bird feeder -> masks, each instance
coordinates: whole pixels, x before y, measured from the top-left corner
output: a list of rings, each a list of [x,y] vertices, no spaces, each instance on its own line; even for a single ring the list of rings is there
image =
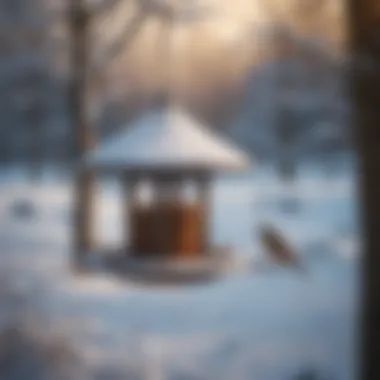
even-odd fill
[[[209,230],[211,219],[211,209],[210,188],[213,175],[218,172],[245,170],[249,164],[248,156],[228,142],[224,140],[199,121],[192,117],[181,107],[162,104],[158,104],[133,123],[89,153],[85,158],[85,165],[97,173],[108,173],[118,177],[123,185],[123,213],[125,220],[125,245],[122,250],[127,255],[136,259],[175,260],[190,260],[205,257],[212,251]],[[148,183],[149,197],[144,197],[141,190],[144,183]]]
[[[166,28],[165,49],[159,49],[166,54],[161,55],[164,88],[163,93],[168,95],[154,99],[149,110],[133,123],[86,155],[84,165],[96,173],[110,173],[119,178],[123,185],[123,206],[125,243],[116,262],[118,268],[127,262],[128,272],[134,274],[136,270],[144,276],[165,278],[172,277],[182,280],[189,275],[192,278],[210,274],[215,266],[216,251],[211,245],[209,230],[211,219],[211,209],[210,188],[213,175],[217,172],[243,170],[249,166],[249,157],[214,133],[204,124],[187,113],[183,107],[179,106],[175,95],[177,70],[168,69],[174,67],[175,55],[175,46],[173,38],[177,36],[175,22],[179,16],[175,9],[170,9],[162,25]],[[142,185],[148,183],[149,197],[144,197],[142,193]],[[187,264],[177,266],[178,262]]]

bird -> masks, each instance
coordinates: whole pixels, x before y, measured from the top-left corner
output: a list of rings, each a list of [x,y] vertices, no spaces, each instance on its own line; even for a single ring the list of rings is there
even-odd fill
[[[260,227],[259,235],[261,244],[266,252],[270,257],[274,261],[281,265],[294,268],[301,269],[303,268],[300,260],[294,248],[280,231],[272,225],[267,224]]]
[[[19,199],[14,202],[14,203],[10,205],[10,212],[12,216],[16,219],[23,220],[28,220],[33,219],[36,215],[37,211],[34,204],[30,201],[26,199]]]

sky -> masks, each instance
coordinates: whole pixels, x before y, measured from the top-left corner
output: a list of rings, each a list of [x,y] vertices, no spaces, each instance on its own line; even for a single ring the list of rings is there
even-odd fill
[[[341,0],[319,2],[324,6],[319,10],[298,7],[299,0],[268,0],[264,1],[254,0],[210,0],[199,2],[206,7],[206,14],[198,19],[185,22],[174,26],[169,37],[161,20],[149,17],[144,21],[132,41],[121,52],[115,60],[111,70],[117,80],[126,73],[133,73],[133,77],[140,87],[149,82],[149,86],[155,86],[159,82],[165,80],[162,68],[170,64],[168,53],[171,58],[171,65],[175,65],[186,86],[198,81],[211,80],[213,76],[228,78],[234,81],[262,55],[268,44],[264,31],[276,24],[282,24],[305,35],[316,36],[326,39],[335,44],[341,40],[343,10]],[[136,7],[130,2],[124,2],[94,25],[96,46],[95,53],[99,58],[104,51],[103,47],[115,41],[123,28],[136,14]]]

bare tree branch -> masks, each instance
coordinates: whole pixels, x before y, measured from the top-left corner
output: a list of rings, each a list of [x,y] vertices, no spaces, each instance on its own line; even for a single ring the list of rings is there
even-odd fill
[[[104,0],[98,4],[90,9],[91,15],[92,18],[101,16],[105,16],[108,13],[123,1],[126,1],[124,0]],[[129,1],[131,0],[126,0]]]
[[[95,65],[95,73],[103,69],[120,55],[129,45],[136,36],[141,29],[147,16],[144,12],[140,11],[133,17],[133,19],[126,24],[118,39],[101,55],[101,62]]]

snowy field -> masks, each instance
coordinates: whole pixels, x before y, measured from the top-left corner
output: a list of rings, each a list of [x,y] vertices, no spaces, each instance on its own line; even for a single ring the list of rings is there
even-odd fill
[[[89,365],[98,365],[103,360],[121,371],[144,367],[145,378],[192,379],[249,379],[268,380],[293,379],[298,372],[315,369],[326,375],[320,379],[339,380],[355,379],[355,326],[357,314],[358,266],[359,249],[355,212],[353,167],[346,163],[328,177],[318,166],[302,166],[298,184],[290,190],[280,183],[272,169],[263,168],[248,176],[217,179],[214,190],[212,236],[214,243],[234,245],[242,255],[264,260],[255,232],[260,223],[270,221],[279,226],[295,244],[307,266],[306,275],[274,266],[244,274],[235,274],[211,284],[176,288],[160,288],[142,287],[104,275],[77,277],[69,270],[70,219],[72,210],[70,181],[48,174],[40,184],[30,185],[18,171],[2,171],[0,187],[0,247],[3,263],[13,266],[21,285],[28,286],[36,280],[44,285],[43,302],[50,315],[73,326],[78,344],[82,347]],[[119,199],[120,190],[115,182],[100,183],[96,226],[100,245],[118,244],[121,240]],[[38,213],[31,219],[22,220],[12,216],[11,205],[17,200],[27,198],[35,204]],[[297,199],[299,206],[297,213],[287,213],[282,210],[280,200],[290,193]]]

